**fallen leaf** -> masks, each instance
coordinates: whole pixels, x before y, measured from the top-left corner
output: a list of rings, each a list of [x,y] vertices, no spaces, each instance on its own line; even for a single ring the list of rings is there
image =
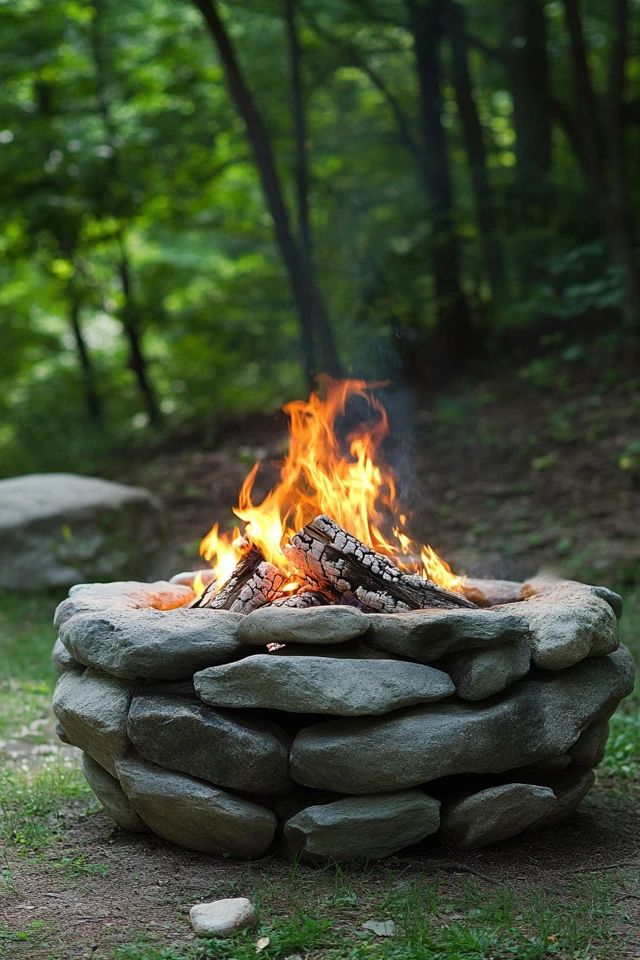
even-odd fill
[[[270,939],[267,935],[259,938],[256,942],[256,953],[260,953],[268,947],[270,943]]]
[[[395,923],[391,920],[382,921],[370,920],[363,923],[363,928],[372,932],[377,936],[382,937],[390,937],[395,935]]]

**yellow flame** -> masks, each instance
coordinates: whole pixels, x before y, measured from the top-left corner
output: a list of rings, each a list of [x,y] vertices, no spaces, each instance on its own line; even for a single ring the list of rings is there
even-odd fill
[[[389,427],[385,409],[363,380],[335,380],[324,377],[321,382],[321,391],[311,393],[308,400],[291,402],[283,408],[290,418],[288,452],[281,466],[279,483],[258,503],[254,503],[252,493],[260,464],[256,463],[243,483],[234,513],[245,524],[243,536],[237,527],[230,535],[221,531],[217,522],[202,541],[200,553],[212,564],[217,583],[221,585],[228,579],[235,565],[252,543],[259,547],[265,557],[289,575],[286,591],[294,592],[299,586],[294,569],[282,550],[293,534],[320,513],[326,514],[368,546],[394,559],[403,569],[418,572],[448,589],[460,590],[464,579],[456,576],[431,547],[418,545],[406,531],[407,516],[398,507],[394,473],[384,462],[380,447]],[[343,445],[335,424],[344,413],[347,400],[358,396],[367,403],[374,417],[373,423],[361,424],[350,433]]]

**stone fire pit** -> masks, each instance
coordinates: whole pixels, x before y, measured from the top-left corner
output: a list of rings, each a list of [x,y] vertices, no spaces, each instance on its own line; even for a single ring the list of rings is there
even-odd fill
[[[349,605],[295,609],[263,607],[245,616],[223,610],[186,608],[193,595],[188,585],[123,583],[77,585],[57,610],[54,662],[60,674],[53,703],[61,739],[82,749],[86,779],[109,815],[122,829],[153,832],[188,849],[245,858],[260,857],[272,848],[286,856],[316,861],[383,857],[430,837],[456,847],[475,847],[509,838],[532,827],[542,828],[572,813],[591,787],[607,738],[609,717],[632,688],[635,667],[627,650],[619,645],[617,622],[622,600],[609,590],[571,582],[518,584],[470,580],[466,591],[480,607],[368,615]]]

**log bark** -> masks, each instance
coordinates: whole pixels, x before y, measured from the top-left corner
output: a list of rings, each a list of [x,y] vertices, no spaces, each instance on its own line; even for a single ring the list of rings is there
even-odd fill
[[[316,584],[321,591],[330,590],[337,602],[350,603],[373,610],[390,612],[429,608],[476,607],[473,603],[460,594],[448,591],[414,574],[405,574],[388,558],[370,549],[325,515],[319,515],[292,538],[284,552],[308,580]]]
[[[273,601],[272,606],[298,609],[302,609],[319,606],[326,605],[330,602],[328,598],[323,593],[316,589],[310,589],[301,591],[295,594],[283,595]]]
[[[200,597],[196,598],[191,604],[191,608],[202,608],[228,610],[232,612],[247,613],[273,601],[278,597],[286,576],[273,565],[265,560],[260,550],[253,546],[239,562],[227,582],[217,592],[215,580],[208,586]]]

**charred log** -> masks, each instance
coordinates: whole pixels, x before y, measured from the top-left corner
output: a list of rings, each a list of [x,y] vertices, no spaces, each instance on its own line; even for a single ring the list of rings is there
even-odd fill
[[[460,594],[446,590],[417,575],[403,573],[391,560],[367,547],[325,515],[319,515],[292,538],[285,551],[288,557],[310,582],[315,583],[321,592],[330,591],[337,602],[352,603],[372,610],[389,612],[429,608],[475,607],[475,604]]]
[[[192,602],[191,607],[228,610],[234,612],[247,613],[276,599],[285,580],[285,575],[273,565],[265,560],[260,550],[253,546],[239,561],[227,582],[216,593],[216,582],[211,582],[202,595]]]

